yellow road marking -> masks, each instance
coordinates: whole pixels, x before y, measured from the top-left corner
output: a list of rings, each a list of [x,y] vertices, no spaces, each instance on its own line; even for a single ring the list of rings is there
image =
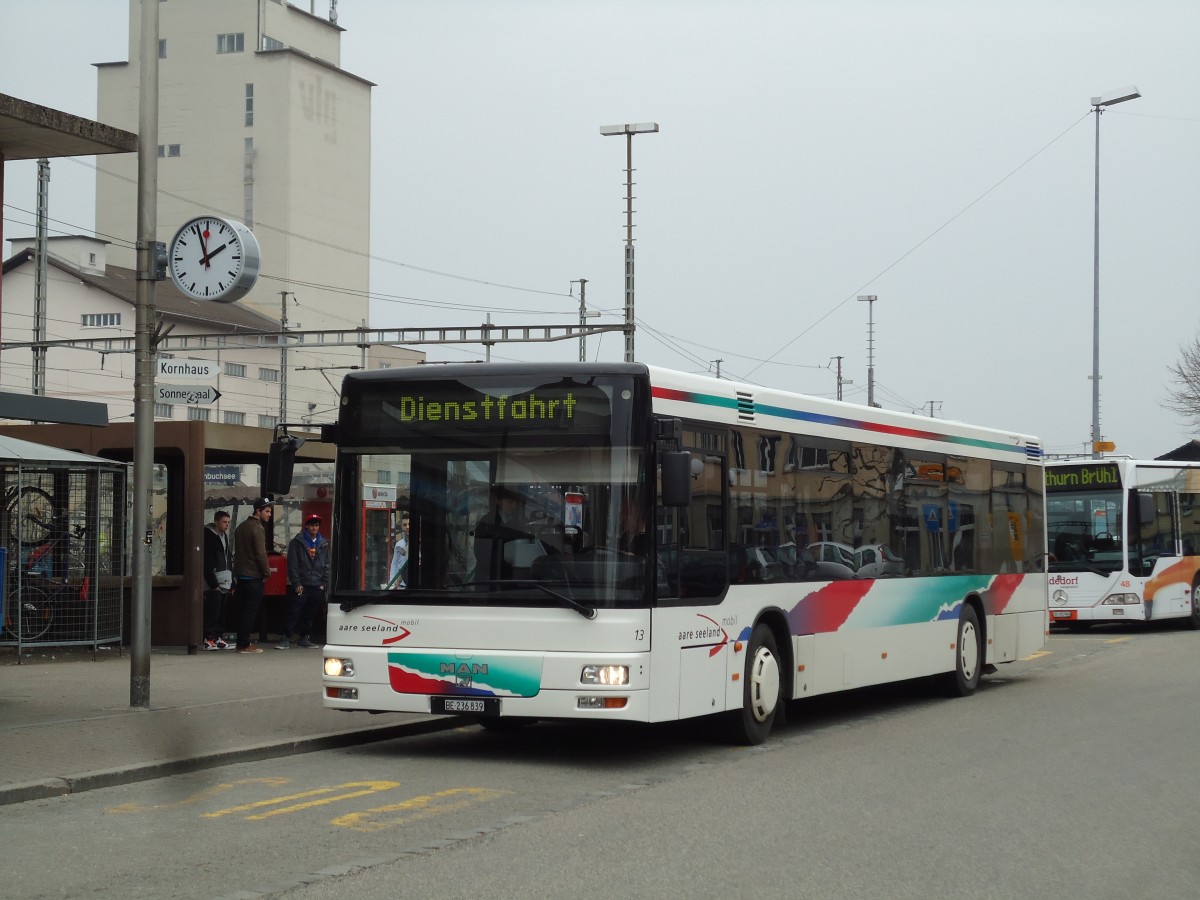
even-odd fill
[[[477,803],[485,802],[511,795],[512,791],[482,788],[451,789],[428,795],[417,796],[402,802],[341,816],[331,820],[331,824],[364,832],[373,832],[408,824],[439,815],[460,810]],[[385,819],[378,816],[390,813],[404,813],[408,814]]]
[[[146,805],[135,803],[127,803],[109,808],[107,812],[120,814],[152,811],[197,804],[229,791],[241,785],[256,784],[265,784],[275,786],[280,786],[288,783],[290,779],[282,777],[270,777],[268,778],[253,778],[215,785],[198,792],[186,798],[170,803]]]
[[[1105,640],[1104,643],[1109,644],[1114,644],[1124,642],[1131,640],[1132,639],[1129,636]]]
[[[1025,657],[1019,658],[1024,661],[1034,660],[1048,655],[1052,655],[1053,651],[1041,650],[1033,653]]]
[[[292,804],[269,811],[246,816],[247,820],[255,821],[287,813],[295,812],[336,802],[396,788],[401,783],[390,781],[367,781],[347,783],[333,787],[317,789],[280,797],[252,802],[209,813],[202,814],[206,818],[215,818],[231,814],[247,812],[281,804]],[[362,788],[339,794],[332,793],[347,788]]]

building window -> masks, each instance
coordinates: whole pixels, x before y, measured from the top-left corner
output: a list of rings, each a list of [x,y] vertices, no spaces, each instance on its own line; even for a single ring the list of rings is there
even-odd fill
[[[223,413],[223,420],[225,424],[232,425],[245,425],[245,412],[239,412],[227,411]]]
[[[274,428],[278,421],[278,417],[273,415],[260,415],[258,417],[258,426],[262,428]]]
[[[194,421],[209,421],[211,417],[211,410],[206,407],[188,406],[188,419]]]
[[[119,327],[121,323],[121,313],[104,313],[102,314],[83,314],[81,318],[81,323],[83,327]]]
[[[277,50],[284,49],[286,45],[281,41],[266,35],[263,35],[263,50]]]
[[[259,380],[267,382],[279,382],[279,371],[273,368],[259,367]]]
[[[242,364],[227,362],[224,369],[225,374],[228,375],[238,377],[246,377],[246,366]]]
[[[169,404],[154,404],[153,411],[154,418],[159,419],[173,419],[173,406]]]
[[[251,126],[254,124],[254,85],[248,82],[245,86],[245,126]]]
[[[89,253],[89,262],[92,266],[96,264],[96,253]]]
[[[169,144],[168,146],[167,153],[168,157],[181,157],[181,144]]]
[[[160,39],[159,42],[158,51],[159,59],[164,59],[167,55],[167,39]]]
[[[217,35],[217,53],[220,54],[244,52],[244,33],[230,33]]]

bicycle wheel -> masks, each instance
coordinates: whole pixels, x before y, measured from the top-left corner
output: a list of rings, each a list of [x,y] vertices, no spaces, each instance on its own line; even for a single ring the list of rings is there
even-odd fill
[[[29,547],[45,541],[52,529],[53,511],[53,503],[50,494],[38,487],[28,485],[21,488],[9,503],[7,511],[9,553],[10,561],[19,562],[19,550],[22,545]]]
[[[26,583],[21,590],[19,598],[15,589],[5,606],[4,626],[10,635],[21,642],[32,642],[43,636],[50,628],[53,621],[54,612],[48,591],[40,585]]]

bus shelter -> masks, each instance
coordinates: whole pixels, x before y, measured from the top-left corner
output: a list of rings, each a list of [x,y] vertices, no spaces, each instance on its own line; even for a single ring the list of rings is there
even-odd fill
[[[0,594],[3,628],[0,645],[22,647],[33,645],[102,645],[122,639],[122,588],[125,572],[128,511],[128,466],[112,460],[0,435],[0,475],[4,491],[4,512],[0,522]]]
[[[151,643],[157,646],[183,646],[193,653],[203,640],[203,530],[218,509],[229,512],[233,521],[230,532],[251,513],[253,500],[261,495],[268,450],[274,436],[273,429],[190,421],[155,422],[150,532],[152,580],[151,595]],[[287,541],[300,530],[303,517],[316,513],[324,518],[323,533],[330,538],[328,511],[331,507],[334,446],[321,443],[317,434],[297,434],[307,439],[296,454],[296,474],[290,494],[275,498],[275,516],[268,529],[268,548],[273,570],[281,570],[270,579],[260,632],[275,630],[282,617],[284,587],[283,564]],[[124,422],[96,428],[49,424],[0,427],[0,436],[14,437],[96,457],[124,472],[133,457],[134,423]],[[119,621],[130,621],[131,586],[127,573],[130,553],[128,480],[120,486],[120,533],[126,537],[109,551],[120,555]],[[233,609],[228,609],[225,620],[232,631]],[[119,635],[127,643],[129,634]]]

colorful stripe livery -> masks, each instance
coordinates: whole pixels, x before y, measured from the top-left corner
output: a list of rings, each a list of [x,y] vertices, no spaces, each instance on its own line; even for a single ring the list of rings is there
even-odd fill
[[[541,684],[541,657],[475,654],[466,656],[449,651],[388,652],[387,659],[390,685],[397,693],[492,697],[532,697],[538,694]]]
[[[754,413],[815,424],[848,428],[868,433],[933,441],[1018,455],[1027,459],[1041,459],[1043,454],[1040,447],[1018,445],[927,430],[913,427],[893,425],[754,402]],[[651,392],[654,399],[695,404],[701,406],[739,410],[740,402],[734,398],[654,386]]]
[[[847,629],[862,629],[958,619],[964,598],[973,593],[981,595],[987,616],[1004,613],[1025,575],[962,575],[925,579],[850,580],[830,582],[805,597],[787,614],[791,633],[796,635],[826,633]],[[870,603],[873,588],[887,596]]]

